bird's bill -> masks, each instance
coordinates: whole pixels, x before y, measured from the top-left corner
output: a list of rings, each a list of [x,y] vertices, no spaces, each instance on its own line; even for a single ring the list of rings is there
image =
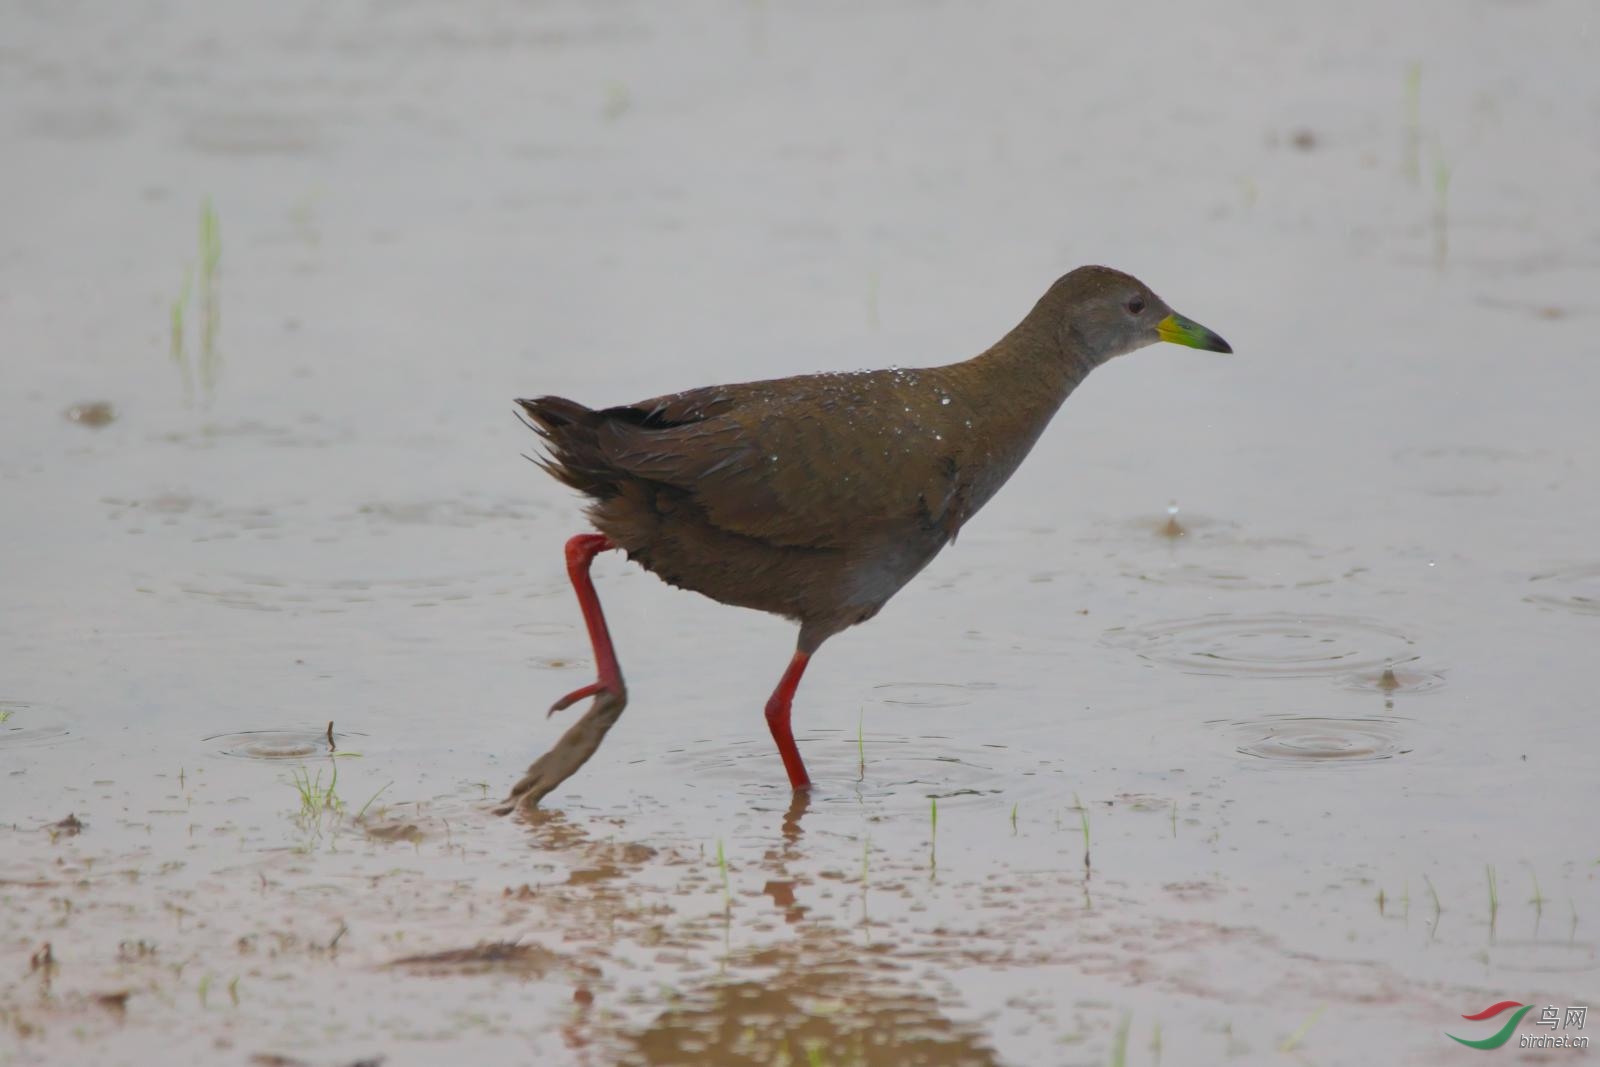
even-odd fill
[[[1176,313],[1171,313],[1158,323],[1156,329],[1161,340],[1198,349],[1226,353],[1232,353],[1231,346],[1219,335],[1205,327]]]

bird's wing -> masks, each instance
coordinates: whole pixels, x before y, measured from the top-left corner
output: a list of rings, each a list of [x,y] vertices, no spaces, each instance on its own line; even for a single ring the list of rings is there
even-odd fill
[[[959,460],[952,442],[917,424],[891,391],[869,386],[838,389],[834,378],[815,378],[696,390],[604,411],[596,440],[609,462],[626,473],[675,488],[690,496],[716,527],[785,547],[843,548],[875,534],[893,536],[897,531],[944,530],[952,536],[960,521]]]

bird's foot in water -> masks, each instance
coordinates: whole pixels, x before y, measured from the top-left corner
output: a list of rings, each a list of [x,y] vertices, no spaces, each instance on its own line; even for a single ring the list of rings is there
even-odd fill
[[[561,708],[589,694],[596,697],[589,710],[563,734],[554,747],[534,762],[495,812],[503,816],[519,809],[525,813],[532,812],[543,798],[578,770],[597,750],[606,733],[620,716],[627,703],[626,691],[619,682],[613,689],[598,684],[580,690],[557,704]]]

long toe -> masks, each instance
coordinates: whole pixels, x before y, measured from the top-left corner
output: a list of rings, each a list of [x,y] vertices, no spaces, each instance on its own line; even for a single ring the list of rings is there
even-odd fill
[[[605,683],[597,681],[567,694],[552,704],[547,714],[547,718],[567,708],[581,700],[611,690]]]

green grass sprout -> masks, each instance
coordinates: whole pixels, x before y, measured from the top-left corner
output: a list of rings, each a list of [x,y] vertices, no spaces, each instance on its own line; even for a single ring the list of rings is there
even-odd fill
[[[1286,1054],[1293,1051],[1311,1028],[1326,1010],[1327,1004],[1317,1006],[1295,1031],[1285,1038],[1279,1047],[1279,1051]]]

